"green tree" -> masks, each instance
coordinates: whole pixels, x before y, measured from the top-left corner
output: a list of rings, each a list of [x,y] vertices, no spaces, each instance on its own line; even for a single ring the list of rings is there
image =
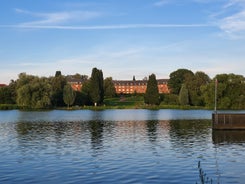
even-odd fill
[[[182,84],[185,82],[186,78],[187,78],[194,75],[192,71],[185,69],[179,69],[175,71],[170,74],[170,78],[168,82],[168,87],[169,85],[170,91],[173,95],[174,94],[178,95],[180,91]]]
[[[202,88],[203,94],[205,101],[207,107],[214,107],[214,96],[215,80],[216,78],[218,82],[217,89],[217,108],[220,109],[244,109],[245,107],[245,100],[244,96],[245,86],[245,79],[244,77],[240,75],[230,74],[218,74],[220,75],[216,75],[212,82],[207,85],[207,86]]]
[[[90,80],[86,80],[88,81],[83,82],[82,90],[81,91],[85,97],[85,105],[93,105],[93,104],[90,94],[90,87],[91,89],[90,85],[91,87],[90,83],[91,84]]]
[[[73,106],[74,100],[75,102],[76,95],[75,91],[73,91],[72,87],[68,84],[64,86],[63,95],[63,99],[65,103],[66,105],[67,103],[68,109],[72,104]]]
[[[203,96],[201,90],[202,86],[203,86],[207,85],[210,81],[210,79],[208,75],[203,72],[198,71],[193,75],[189,75],[191,74],[186,75],[185,78],[184,84],[185,84],[187,88],[189,93],[190,105],[199,106],[204,106],[204,101]]]
[[[109,77],[105,79],[104,82],[104,92],[106,97],[115,97],[116,93],[116,90],[113,82],[112,77]]]
[[[147,87],[146,92],[144,98],[145,103],[148,104],[155,105],[159,105],[159,100],[160,98],[158,88],[157,82],[155,74],[151,74],[149,77],[149,79],[147,83]]]
[[[64,87],[67,83],[66,79],[65,78],[61,73],[60,71],[56,71],[55,77],[52,77],[50,78],[52,86],[52,95],[51,100],[52,104],[54,107],[63,106],[65,105],[63,99],[63,91]]]
[[[35,76],[29,75],[23,73],[19,75],[19,79],[17,81],[17,104],[20,106],[28,107],[29,108],[46,108],[50,107],[51,103],[51,97],[52,89],[48,79],[44,77],[40,78]]]
[[[92,101],[94,104],[96,106],[102,103],[104,99],[104,95],[103,78],[103,74],[102,70],[98,70],[97,68],[93,68],[90,80],[90,85],[89,94],[91,97]]]
[[[182,86],[180,90],[179,97],[179,101],[180,105],[189,105],[189,95],[188,90],[185,84],[182,84]]]
[[[10,86],[3,86],[5,87],[0,87],[0,104],[13,104],[16,102],[13,100],[12,93]]]

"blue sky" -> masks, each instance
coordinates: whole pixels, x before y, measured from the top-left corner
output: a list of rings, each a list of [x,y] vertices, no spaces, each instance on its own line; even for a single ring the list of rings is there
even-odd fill
[[[103,70],[104,77],[112,77],[117,80],[122,79],[132,79],[135,74],[136,79],[142,79],[152,73],[156,74],[157,78],[168,78],[170,73],[180,68],[187,68],[194,72],[203,71],[211,77],[221,73],[232,73],[245,75],[245,0],[51,0],[0,0],[1,4],[0,9],[0,83],[8,83],[12,79],[17,79],[20,72],[41,76],[53,76],[58,69],[65,75],[78,73],[90,76],[92,68],[96,67]]]

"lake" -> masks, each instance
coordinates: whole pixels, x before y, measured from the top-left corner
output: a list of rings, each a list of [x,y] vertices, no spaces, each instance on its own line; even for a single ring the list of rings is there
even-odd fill
[[[200,160],[202,170],[208,178],[212,178],[212,183],[245,183],[245,131],[211,131],[211,117],[212,111],[203,110],[135,110],[113,110],[95,111],[85,110],[67,111],[59,110],[31,112],[14,110],[8,111],[0,111],[0,183],[107,183],[182,183],[191,184],[200,183],[198,164]]]

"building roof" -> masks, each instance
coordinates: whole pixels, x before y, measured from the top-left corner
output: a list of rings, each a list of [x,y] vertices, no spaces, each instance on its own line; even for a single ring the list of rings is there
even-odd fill
[[[8,85],[5,84],[0,84],[0,87],[4,87]]]

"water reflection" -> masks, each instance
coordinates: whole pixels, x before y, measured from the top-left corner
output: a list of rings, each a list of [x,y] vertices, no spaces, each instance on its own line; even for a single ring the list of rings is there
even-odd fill
[[[241,143],[245,143],[245,131],[243,130],[225,130],[213,130],[212,135],[212,139],[214,144],[228,144],[226,143],[232,144]]]
[[[94,120],[85,121],[57,122],[42,121],[36,122],[19,122],[14,124],[15,126],[4,129],[9,134],[13,134],[11,144],[2,137],[0,153],[6,150],[12,150],[13,154],[1,154],[0,163],[0,175],[7,169],[11,170],[20,181],[26,181],[35,178],[36,184],[44,181],[55,182],[72,180],[71,183],[116,183],[121,180],[124,183],[195,183],[198,179],[198,171],[195,166],[198,160],[204,161],[205,170],[214,180],[218,177],[215,169],[215,163],[219,163],[219,173],[223,173],[228,181],[239,181],[235,178],[229,179],[234,168],[239,166],[239,171],[235,170],[241,175],[243,164],[239,164],[244,152],[241,147],[237,148],[236,143],[245,142],[245,132],[232,132],[231,134],[226,132],[212,132],[211,127],[211,120],[165,120],[109,121],[95,120],[102,117],[97,112]],[[213,146],[213,144],[232,144],[232,153],[229,146]],[[33,175],[17,175],[23,170]],[[12,124],[0,124],[0,130],[3,130],[2,126],[13,125]],[[38,173],[45,173],[41,179]],[[7,178],[14,183],[12,179],[13,175]],[[8,163],[12,158],[12,165]],[[62,177],[62,179],[58,180],[57,176]],[[230,167],[225,167],[226,162]],[[150,113],[155,116],[155,112]]]
[[[91,121],[87,124],[89,124],[89,129],[91,136],[91,142],[92,150],[96,151],[95,152],[95,153],[99,152],[97,150],[102,148],[103,146],[103,134],[104,122],[102,121]]]
[[[209,135],[211,130],[210,128],[211,126],[211,121],[209,120],[181,120],[183,121],[178,120],[174,120],[169,122],[170,128],[169,135],[172,148],[178,153],[183,153],[185,158],[187,158],[192,155],[195,154],[196,149],[199,149],[201,151],[205,151],[208,147],[207,144],[201,144],[201,142],[208,142],[208,138],[207,135]],[[199,154],[198,157],[202,157],[202,152],[200,152],[200,156]],[[196,144],[197,140],[200,141],[200,144]]]
[[[154,120],[148,120],[150,121],[146,121],[147,133],[148,137],[151,143],[152,142],[156,142],[157,138],[157,131],[158,125],[158,121]]]

